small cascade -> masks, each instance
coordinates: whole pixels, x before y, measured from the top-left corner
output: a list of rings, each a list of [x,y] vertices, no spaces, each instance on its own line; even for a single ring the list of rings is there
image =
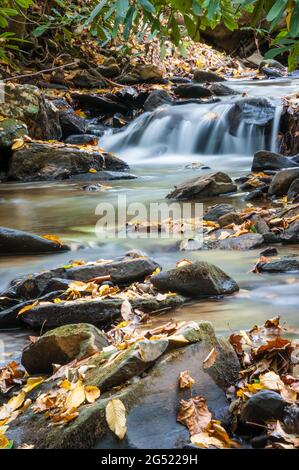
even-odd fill
[[[252,98],[241,100],[224,101],[216,103],[202,104],[191,103],[171,106],[169,105],[163,106],[150,113],[144,113],[125,128],[115,133],[108,130],[101,139],[101,146],[110,151],[123,154],[133,148],[138,148],[139,160],[145,155],[157,156],[170,154],[201,155],[219,155],[232,154],[252,156],[255,152],[262,149],[266,150],[277,151],[277,138],[282,108],[263,98]]]

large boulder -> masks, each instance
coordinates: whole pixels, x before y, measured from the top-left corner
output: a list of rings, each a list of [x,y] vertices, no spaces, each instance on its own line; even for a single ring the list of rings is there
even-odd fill
[[[240,124],[250,126],[254,125],[265,128],[265,130],[270,132],[272,122],[274,118],[276,108],[268,98],[258,98],[254,97],[252,98],[243,98],[235,102],[227,114],[227,118],[229,125],[229,130],[232,135],[237,136]]]
[[[269,390],[261,390],[251,397],[249,399],[243,407],[241,413],[241,421],[245,424],[251,425],[258,424],[262,424],[270,420],[278,420],[282,419],[287,403],[281,396],[279,393]]]
[[[29,374],[42,374],[51,373],[53,369],[53,364],[65,365],[75,359],[79,360],[96,353],[100,351],[105,347],[110,345],[104,334],[94,326],[86,323],[79,323],[60,327],[46,333],[37,339],[35,342],[31,343],[23,350],[21,363]]]
[[[291,201],[295,199],[299,194],[299,178],[298,178],[294,180],[293,181],[290,186],[288,190],[287,197],[288,201]]]
[[[59,252],[69,250],[69,247],[57,241],[53,241],[49,239],[41,237],[37,235],[14,229],[5,227],[0,227],[0,254],[27,254],[50,253]]]
[[[51,102],[44,98],[43,94],[40,89],[32,85],[22,85],[9,83],[5,85],[5,101],[1,106],[1,116],[20,121],[27,125],[29,131],[29,135],[34,138],[44,140],[55,139],[59,140],[62,134],[59,119],[59,115],[58,110]]]
[[[258,171],[257,172],[261,171],[270,170],[280,170],[286,168],[298,167],[298,163],[289,158],[274,152],[266,151],[262,150],[255,153],[252,165],[252,172]]]
[[[293,181],[299,177],[299,168],[289,168],[291,169],[282,170],[277,173],[276,174],[272,180],[269,189],[269,194],[271,195],[278,196],[282,196],[286,195]]]
[[[21,148],[14,151],[9,163],[8,176],[10,179],[18,181],[28,181],[62,179],[70,178],[72,175],[88,173],[91,169],[98,171],[103,169],[121,171],[125,171],[129,168],[127,164],[113,155],[98,150],[92,147],[82,147],[58,143],[47,143],[34,142],[27,143]]]
[[[226,425],[230,419],[229,406],[225,393],[226,388],[237,380],[239,368],[237,356],[227,341],[217,338],[210,322],[190,323],[186,325],[188,333],[179,330],[175,334],[186,339],[178,344],[170,337],[152,341],[139,341],[123,351],[107,363],[101,354],[85,361],[86,366],[96,366],[86,371],[84,385],[99,386],[102,393],[100,398],[94,404],[81,406],[78,418],[64,427],[53,426],[49,428],[45,414],[34,414],[30,407],[11,423],[8,432],[8,437],[14,440],[16,446],[23,444],[32,444],[37,448],[118,448],[122,449],[133,448],[182,448],[190,438],[187,428],[176,421],[180,399],[190,399],[190,390],[178,388],[179,375],[184,370],[188,370],[195,381],[192,391],[193,396],[200,395],[206,398],[213,419],[219,419]],[[108,428],[105,417],[105,409],[110,399],[119,399],[125,404],[127,419],[127,431],[124,440],[118,440]],[[203,362],[213,347],[216,353],[215,363],[204,369]],[[51,385],[43,383],[37,393]],[[30,397],[37,396],[34,390]]]
[[[194,263],[172,269],[168,271],[160,273],[151,277],[151,280],[153,284],[158,290],[176,292],[191,297],[207,297],[231,294],[239,290],[237,283],[219,268],[214,265],[204,262],[199,261]]]
[[[178,186],[170,193],[167,196],[168,199],[194,199],[209,198],[223,194],[234,192],[237,190],[237,186],[233,182],[229,176],[224,173],[220,172],[205,175],[189,180],[182,184]]]

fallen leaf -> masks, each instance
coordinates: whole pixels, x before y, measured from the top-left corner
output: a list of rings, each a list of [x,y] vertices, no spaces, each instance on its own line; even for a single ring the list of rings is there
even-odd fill
[[[12,150],[16,150],[21,148],[25,145],[25,141],[21,138],[20,139],[16,139],[14,140],[12,145],[11,148]]]
[[[195,381],[191,376],[188,370],[184,370],[186,371],[181,372],[179,378],[179,387],[182,389],[186,388],[190,388],[191,389],[195,382]]]
[[[85,392],[84,387],[82,383],[83,382],[79,380],[75,385],[73,389],[70,392],[68,396],[66,401],[65,406],[68,410],[76,409],[77,408],[82,404],[84,403],[85,399]]]
[[[94,403],[100,396],[100,390],[98,387],[94,386],[85,386],[85,393],[86,399],[88,403]]]
[[[205,430],[208,425],[211,421],[212,415],[208,408],[205,397],[197,396],[186,400],[181,400],[180,403],[179,412],[177,416],[177,421],[183,424],[187,427],[189,431],[191,436],[198,434]]]
[[[127,430],[126,425],[126,410],[124,405],[121,400],[117,399],[112,399],[114,400],[109,401],[106,407],[106,419],[109,427],[112,432],[121,440],[123,439],[125,435]]]
[[[217,352],[215,348],[212,348],[212,349],[208,355],[204,360],[203,363],[203,367],[204,369],[208,369],[208,368],[212,367],[215,362],[217,358]]]
[[[32,377],[34,378],[29,377],[26,384],[23,388],[22,390],[26,393],[28,393],[33,390],[33,389],[41,384],[44,380],[42,377]]]

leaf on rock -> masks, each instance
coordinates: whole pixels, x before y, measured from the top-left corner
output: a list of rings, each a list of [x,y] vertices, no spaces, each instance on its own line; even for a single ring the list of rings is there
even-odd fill
[[[187,427],[189,431],[191,436],[198,434],[205,430],[211,421],[212,415],[208,408],[207,403],[205,398],[200,396],[196,396],[187,400],[181,400],[179,410],[177,417],[177,421],[183,424]]]
[[[121,314],[122,318],[126,321],[130,321],[133,319],[134,315],[131,304],[129,301],[130,300],[125,299],[121,307]]]
[[[206,358],[204,359],[203,364],[203,368],[206,369],[207,369],[213,366],[217,358],[217,352],[215,348],[212,348],[212,349]]]
[[[28,393],[41,384],[45,380],[41,377],[29,377],[26,384],[23,388],[22,390],[26,393]]]
[[[124,405],[121,400],[117,399],[112,399],[114,400],[109,401],[106,407],[106,419],[109,427],[112,432],[121,440],[124,438],[127,430],[126,425],[126,410]]]
[[[21,138],[20,139],[16,139],[14,140],[12,145],[11,148],[12,150],[16,150],[21,148],[25,145],[25,141]]]
[[[191,371],[186,370],[182,372],[181,371],[179,378],[179,387],[182,389],[186,388],[190,388],[191,389],[195,382],[195,380],[191,377],[190,372]]]
[[[65,405],[68,410],[76,409],[77,408],[84,403],[85,399],[85,392],[84,387],[82,383],[83,382],[79,380],[71,391],[67,398]]]
[[[85,386],[85,391],[86,401],[89,403],[94,403],[100,396],[100,390],[98,387],[94,386]]]

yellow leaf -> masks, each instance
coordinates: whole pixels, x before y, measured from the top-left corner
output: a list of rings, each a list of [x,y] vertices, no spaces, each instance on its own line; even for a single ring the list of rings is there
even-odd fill
[[[161,271],[161,270],[159,267],[155,269],[155,271],[150,275],[154,276],[160,273]]]
[[[15,150],[19,149],[23,147],[25,143],[23,139],[15,139],[13,142],[11,149],[14,150]]]
[[[93,168],[90,168],[89,171],[89,173],[97,173],[97,170]]]
[[[24,307],[19,311],[17,316],[18,316],[30,310],[39,304],[39,301],[37,301],[32,304],[28,305]]]
[[[71,388],[71,384],[69,380],[66,379],[62,381],[59,386],[62,388],[64,388],[66,390],[70,390]]]
[[[58,236],[51,234],[45,234],[47,235],[42,235],[42,238],[49,240],[60,245],[61,247],[62,245],[62,243]]]
[[[181,260],[176,263],[176,267],[180,268],[181,267],[190,265],[194,264],[189,260],[187,259],[183,259]]]
[[[121,400],[117,399],[109,401],[106,407],[106,419],[109,427],[111,431],[115,433],[121,441],[125,435],[127,430],[126,425],[126,410],[124,405]]]
[[[0,449],[6,449],[10,443],[9,439],[4,435],[2,434],[0,434]]]
[[[14,396],[8,401],[7,406],[12,410],[10,411],[14,411],[16,410],[22,406],[24,402],[26,397],[26,393],[23,391],[22,391],[16,396]]]
[[[85,393],[86,399],[88,403],[94,403],[100,396],[100,390],[98,387],[94,386],[85,386]]]
[[[36,377],[32,378],[28,377],[26,385],[25,385],[22,390],[26,393],[28,393],[36,387],[40,385],[44,380],[42,377]]]
[[[79,380],[71,391],[67,398],[65,406],[69,410],[78,408],[80,405],[84,403],[85,399],[85,394],[84,387],[81,381]]]

